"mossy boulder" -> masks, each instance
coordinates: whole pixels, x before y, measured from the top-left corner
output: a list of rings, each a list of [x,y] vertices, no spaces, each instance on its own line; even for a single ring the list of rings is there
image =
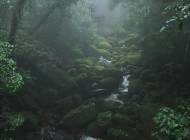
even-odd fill
[[[98,125],[102,127],[106,127],[110,125],[112,121],[111,119],[112,117],[112,112],[110,111],[106,111],[108,112],[99,113],[97,117],[97,121]]]
[[[112,90],[117,87],[119,82],[118,81],[118,80],[113,77],[107,77],[103,79],[99,82],[100,89],[101,87],[109,90]]]
[[[107,130],[107,134],[110,140],[117,140],[115,139],[119,140],[117,139],[122,140],[126,140],[128,136],[128,134],[126,130],[118,128],[110,128]]]
[[[96,105],[99,112],[105,112],[109,110],[112,111],[116,111],[124,106],[120,103],[112,101],[105,101],[104,99],[100,99],[96,101]]]
[[[97,112],[95,103],[89,103],[91,104],[83,105],[82,105],[73,110],[68,113],[67,114],[63,119],[62,123],[61,121],[61,126],[65,128],[80,128],[86,126],[92,121],[96,119]]]
[[[113,114],[112,119],[113,124],[114,124],[118,126],[122,126],[126,127],[126,124],[127,126],[129,121],[130,121],[129,117],[123,114],[118,113],[114,113],[116,114]]]
[[[90,91],[88,94],[91,96],[99,96],[103,97],[109,94],[111,92],[109,90],[103,89],[97,89]]]
[[[111,111],[106,111],[108,112],[102,112],[97,115],[96,121],[93,122],[88,125],[87,131],[86,133],[90,136],[97,137],[101,137],[106,134],[107,129],[111,126],[112,120],[111,121],[112,113]]]

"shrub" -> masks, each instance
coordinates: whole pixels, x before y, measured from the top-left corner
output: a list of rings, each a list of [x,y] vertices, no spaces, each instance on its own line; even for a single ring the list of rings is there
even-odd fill
[[[177,140],[188,140],[190,136],[190,105],[181,105],[174,109],[166,107],[161,108],[154,118],[154,121],[156,125],[156,131],[153,135],[157,137],[160,140],[168,139]]]
[[[11,92],[14,92],[22,86],[24,82],[22,76],[18,73],[16,71],[16,63],[12,58],[11,60],[10,56],[13,50],[13,46],[6,42],[4,42],[0,41],[0,66],[1,64],[0,71],[0,84],[1,82],[0,90]]]

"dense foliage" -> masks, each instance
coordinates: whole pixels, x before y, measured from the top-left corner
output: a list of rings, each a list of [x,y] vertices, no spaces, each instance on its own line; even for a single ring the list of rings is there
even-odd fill
[[[182,105],[178,106],[176,110],[166,107],[161,108],[159,113],[158,113],[154,119],[156,124],[157,124],[157,129],[158,131],[153,135],[156,135],[158,139],[171,139],[182,140],[186,140],[189,138],[190,132],[189,128],[190,124],[190,119],[189,117],[190,109],[188,104],[184,104],[186,105]]]
[[[0,41],[0,74],[1,72],[0,79],[0,85],[1,85],[0,89],[2,93],[15,93],[18,89],[22,87],[24,83],[23,78],[16,70],[16,62],[10,57],[13,50],[13,45],[11,45],[7,42],[4,42]],[[0,129],[1,133],[0,135],[0,139],[12,139],[11,135],[10,134],[11,131],[15,131],[17,128],[23,124],[24,120],[22,115],[18,113],[12,113],[5,111],[0,114],[0,124],[1,122]]]
[[[2,42],[1,40],[0,45],[0,66],[1,64],[0,71],[1,74],[0,77],[1,88],[0,86],[1,91],[5,91],[14,92],[23,85],[23,80],[22,76],[18,73],[16,71],[16,62],[12,59],[10,57],[11,54],[13,49],[13,46],[6,42]]]

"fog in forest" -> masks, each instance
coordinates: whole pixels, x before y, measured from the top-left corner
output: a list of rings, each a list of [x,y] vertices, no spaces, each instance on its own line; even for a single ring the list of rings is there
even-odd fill
[[[190,140],[190,69],[190,4],[189,0],[0,0],[0,140]]]

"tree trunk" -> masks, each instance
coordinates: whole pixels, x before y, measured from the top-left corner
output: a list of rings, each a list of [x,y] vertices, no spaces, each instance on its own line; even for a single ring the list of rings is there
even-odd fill
[[[14,44],[16,36],[17,30],[18,30],[18,26],[22,16],[21,15],[22,11],[24,7],[25,3],[27,0],[18,0],[15,7],[12,17],[11,25],[10,26],[9,41],[10,44]]]
[[[47,21],[50,15],[54,12],[56,8],[60,6],[59,2],[57,2],[53,4],[42,17],[40,20],[31,31],[29,34],[32,35]]]

